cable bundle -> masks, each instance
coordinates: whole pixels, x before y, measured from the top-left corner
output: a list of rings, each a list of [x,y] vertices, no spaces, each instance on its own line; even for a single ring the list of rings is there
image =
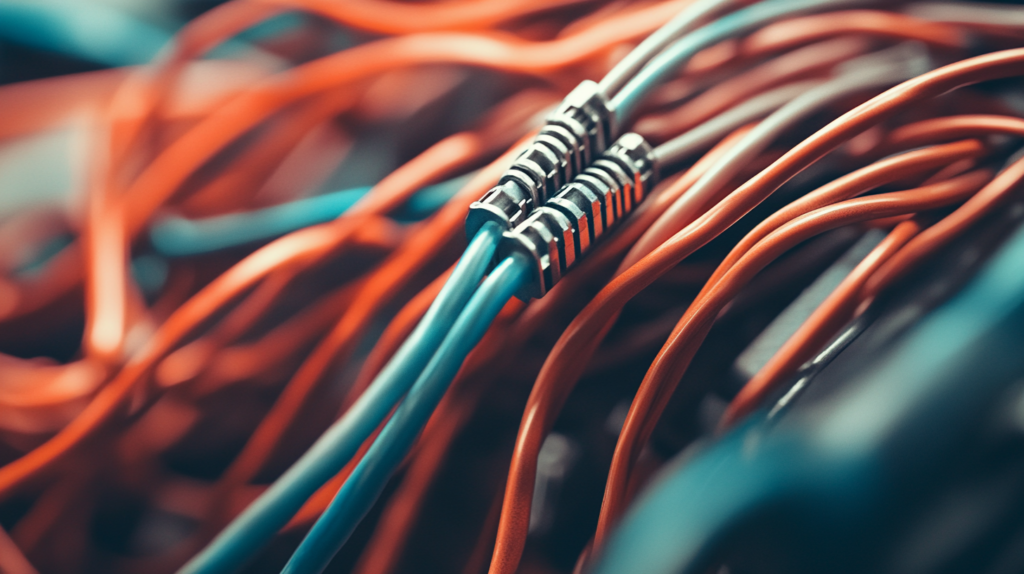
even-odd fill
[[[862,437],[866,461],[817,470],[814,443],[844,431],[816,423],[805,388],[876,388],[872,378],[830,374],[832,360],[874,365],[882,351],[858,351],[852,339],[885,340],[898,360],[978,299],[1003,302],[946,348],[953,372],[976,359],[966,349],[1014,315],[1015,298],[991,283],[1013,272],[1000,246],[1018,222],[1024,124],[1016,92],[1024,65],[1021,10],[1013,5],[808,0],[616,2],[397,2],[389,0],[230,0],[184,23],[159,55],[138,67],[108,68],[110,50],[55,41],[45,48],[97,64],[98,70],[0,86],[8,154],[57,129],[88,139],[81,157],[47,148],[31,166],[85,165],[58,203],[21,200],[0,221],[4,249],[0,315],[0,572],[154,572],[645,571],[729,572],[899,570],[875,539],[877,562],[855,562],[807,532],[840,521],[825,512],[781,512],[764,522],[798,558],[784,562],[739,531],[760,519],[764,500],[803,509],[821,489],[843,500],[867,500],[901,480],[946,480],[900,467],[846,490],[890,445],[854,417],[848,436]],[[937,378],[916,380],[914,399],[885,411],[891,426],[958,416],[970,400],[913,419],[944,388]],[[75,14],[17,4],[33,21],[84,25]],[[890,302],[911,292],[920,326],[882,327],[913,313]],[[960,249],[973,255],[970,271],[944,269],[925,274]],[[887,404],[882,390],[828,405],[839,417],[861,399]],[[120,14],[125,40],[156,32]],[[886,516],[850,515],[834,512],[869,531]],[[986,393],[1009,389],[1014,377],[999,371]],[[878,380],[898,380],[895,363],[878,363]],[[986,424],[979,414],[947,443]],[[906,463],[933,465],[922,446]],[[963,280],[943,290],[928,286],[953,276]],[[833,270],[841,278],[811,294]],[[745,476],[723,479],[715,464]]]

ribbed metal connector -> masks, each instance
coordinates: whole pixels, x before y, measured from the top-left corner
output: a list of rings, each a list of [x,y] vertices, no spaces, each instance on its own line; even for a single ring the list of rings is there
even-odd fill
[[[467,236],[472,237],[486,221],[495,221],[507,229],[515,228],[523,222],[533,210],[542,205],[564,185],[569,182],[605,150],[611,139],[611,112],[608,103],[595,82],[586,80],[569,94],[547,120],[546,124],[501,178],[499,184],[470,206],[466,224]]]
[[[594,243],[631,212],[646,196],[658,180],[651,146],[638,134],[626,133],[571,182],[566,185],[542,207],[534,211],[512,230],[506,232],[499,247],[499,259],[517,252],[522,253],[535,263],[534,277],[518,295],[521,299],[539,298],[548,292],[578,259],[585,255]]]

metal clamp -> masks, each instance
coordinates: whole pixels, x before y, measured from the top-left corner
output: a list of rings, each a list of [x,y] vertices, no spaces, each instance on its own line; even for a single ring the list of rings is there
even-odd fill
[[[517,296],[524,300],[541,297],[551,289],[578,259],[586,254],[592,245],[610,229],[635,209],[658,180],[651,146],[638,134],[628,132],[571,182],[566,185],[542,207],[536,210],[510,231],[505,232],[499,248],[499,259],[518,251],[535,263],[534,280],[528,283]]]

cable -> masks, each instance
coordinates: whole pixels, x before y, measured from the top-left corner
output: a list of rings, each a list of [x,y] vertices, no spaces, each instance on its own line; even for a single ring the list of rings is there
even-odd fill
[[[101,5],[83,6],[76,2],[56,2],[52,0],[1,0],[0,5],[0,35],[7,39],[111,67],[138,65],[150,61],[172,38],[167,32],[114,8]]]
[[[331,568],[355,564],[360,574],[416,570],[478,574],[494,542],[491,574],[557,569],[594,533],[577,570],[589,571],[612,527],[666,455],[690,444],[695,432],[711,438],[720,397],[732,392],[732,352],[858,230],[849,227],[791,249],[794,224],[814,229],[874,217],[855,226],[894,230],[887,251],[861,269],[801,329],[763,379],[790,380],[793,365],[864,308],[890,313],[888,300],[931,308],[942,298],[906,274],[927,269],[949,296],[1024,212],[1006,201],[1020,183],[1003,173],[967,201],[954,188],[1005,160],[1024,133],[1018,100],[1006,81],[987,81],[1022,74],[1020,50],[975,56],[1021,39],[1015,9],[945,2],[770,17],[745,29],[741,20],[809,5],[805,0],[483,0],[405,5],[400,0],[227,0],[187,23],[150,65],[0,86],[0,185],[38,203],[30,191],[66,171],[83,190],[64,205],[33,208],[0,219],[0,521],[39,571],[173,572],[218,535],[242,537],[213,545],[241,549],[227,571],[256,548],[270,568],[322,517],[296,560],[323,564],[341,543]],[[447,353],[450,330],[426,316],[476,229],[466,211],[496,183],[525,186],[496,218],[509,224],[485,267],[525,254],[531,265],[512,299],[469,354]],[[914,41],[927,67],[949,63],[853,108],[872,94],[856,92],[813,109],[798,109],[812,91],[848,76],[858,57]],[[292,485],[270,486],[336,420],[367,423],[334,440]],[[465,361],[437,404],[446,382],[437,377],[418,404],[408,392],[421,377],[399,351],[407,341],[421,365]],[[31,50],[1,73],[64,73],[86,63]],[[268,491],[279,513],[221,533],[253,500]],[[786,409],[775,430],[823,398],[844,357],[823,373],[822,388]],[[420,192],[502,154],[460,192]],[[159,236],[175,226],[199,234],[171,260]],[[336,181],[380,181],[372,190],[309,196]],[[269,48],[221,58],[247,29]],[[630,385],[645,369],[648,376],[624,427],[619,424]],[[587,529],[606,470],[610,479],[597,533]],[[597,448],[621,435],[612,469],[603,469]],[[613,129],[608,98],[636,99]],[[795,535],[791,555],[799,561],[821,546]],[[521,424],[506,481],[501,446]],[[843,352],[849,358],[874,343],[878,328]],[[794,113],[785,125],[763,119],[787,107]],[[373,536],[368,543],[342,542],[352,529]],[[635,458],[662,417],[650,454]],[[366,507],[381,520],[355,527]],[[661,78],[658,66],[688,51]],[[914,484],[925,492],[937,481],[931,475]],[[784,207],[769,198],[785,183]],[[779,262],[747,282],[759,264]],[[949,259],[930,256],[952,242]]]
[[[662,169],[671,168],[701,149],[710,146],[724,133],[739,126],[764,118],[815,87],[822,85],[821,81],[809,80],[790,83],[757,95],[698,125],[654,148],[655,160]]]
[[[468,301],[491,262],[500,234],[498,226],[485,226],[473,239],[450,278],[415,330],[355,404],[319,438],[317,442],[269,488],[211,542],[207,547],[180,570],[182,574],[235,572],[288,521],[311,494],[346,464],[414,382],[417,373],[424,368]]]
[[[922,225],[913,219],[899,224],[858,264],[814,311],[811,315],[741,390],[732,401],[720,420],[719,429],[727,429],[756,409],[761,401],[825,345],[843,325],[854,319],[861,289],[882,264],[896,253],[921,230]]]
[[[181,257],[201,254],[273,238],[296,230],[339,217],[366,195],[373,187],[368,186],[333,192],[247,212],[191,220],[180,217],[168,217],[157,222],[150,231],[150,239],[158,252],[169,257]],[[433,212],[463,186],[473,174],[424,188],[411,197],[408,204],[411,216],[418,217]]]
[[[732,225],[788,180],[845,141],[913,103],[923,101],[966,84],[1018,74],[1024,67],[1024,49],[999,52],[964,60],[925,74],[895,87],[848,112],[790,150],[770,166],[747,181],[711,210],[612,281],[595,297],[564,332],[549,355],[536,381],[523,418],[510,471],[491,573],[515,571],[528,527],[529,508],[536,472],[536,454],[560,407],[624,305],[659,276]]]
[[[526,280],[530,267],[526,258],[509,257],[497,266],[467,305],[397,410],[328,508],[311,530],[283,570],[283,574],[320,574],[381,494],[390,476],[406,454],[441,399],[468,354],[482,337],[498,313]]]
[[[756,524],[755,533],[798,525],[798,532],[830,531],[829,524],[857,525],[843,532],[847,547],[826,545],[833,564],[821,563],[819,554],[793,568],[835,571],[880,571],[879,564],[862,563],[866,549],[864,531],[892,521],[896,501],[920,507],[922,494],[935,491],[921,487],[939,475],[948,478],[957,461],[969,460],[970,453],[992,443],[966,439],[990,423],[1023,367],[1012,349],[1019,347],[1024,281],[1020,260],[1024,255],[1024,234],[1018,229],[963,291],[880,352],[882,358],[854,375],[841,378],[845,390],[782,423],[767,426],[754,419],[730,432],[714,445],[678,457],[625,519],[592,571],[599,574],[633,571],[695,574],[709,570],[732,535]],[[786,556],[796,556],[788,548],[778,548]]]
[[[760,123],[712,167],[684,194],[674,202],[635,245],[619,268],[624,270],[695,219],[712,198],[727,184],[733,173],[756,157],[783,133],[796,127],[808,117],[839,100],[856,94],[888,87],[914,76],[921,71],[923,56],[912,46],[902,45],[896,48],[860,57],[850,61],[842,74],[827,82],[806,89]],[[660,161],[670,164],[678,160],[683,149],[678,143],[685,135],[659,146],[655,152]]]
[[[595,544],[597,549],[625,509],[630,473],[642,447],[648,439],[668,400],[721,309],[737,294],[740,287],[748,282],[771,261],[800,242],[828,230],[876,218],[934,209],[964,200],[987,183],[992,174],[986,170],[977,170],[952,179],[916,189],[847,200],[800,216],[780,227],[743,255],[739,262],[725,271],[717,282],[710,282],[706,287],[706,296],[698,296],[680,320],[649,369],[631,405],[618,439],[606,488]]]
[[[614,120],[623,126],[634,112],[645,94],[665,80],[675,70],[701,50],[721,41],[761,27],[775,20],[808,12],[833,9],[865,3],[865,0],[767,0],[727,15],[684,36],[653,59],[616,93],[610,102]]]
[[[608,97],[613,96],[653,58],[664,50],[670,44],[699,26],[702,21],[729,7],[735,0],[697,0],[660,28],[647,37],[612,68],[599,83],[600,90]]]

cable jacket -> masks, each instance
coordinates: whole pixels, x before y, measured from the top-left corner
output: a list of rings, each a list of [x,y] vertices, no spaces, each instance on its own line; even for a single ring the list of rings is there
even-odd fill
[[[439,403],[468,354],[482,338],[497,315],[526,279],[530,266],[525,258],[514,255],[503,260],[483,284],[460,315],[438,350],[374,443],[283,569],[282,574],[309,574],[322,572],[381,494],[391,475],[407,454]]]
[[[733,0],[697,0],[678,15],[649,36],[612,68],[599,83],[600,90],[607,96],[613,95],[648,62],[667,47],[670,43],[697,27],[701,22],[729,6]]]
[[[614,119],[621,127],[633,113],[645,95],[664,81],[701,50],[726,39],[757,29],[773,21],[802,13],[833,9],[867,3],[869,0],[769,0],[729,14],[684,36],[654,58],[615,95],[610,103],[614,113]]]
[[[319,438],[310,449],[224,530],[201,552],[178,571],[182,574],[223,574],[237,571],[276,534],[315,491],[344,467],[416,380],[470,299],[491,262],[502,233],[497,224],[484,225],[467,248],[448,281],[417,327],[355,404]]]

